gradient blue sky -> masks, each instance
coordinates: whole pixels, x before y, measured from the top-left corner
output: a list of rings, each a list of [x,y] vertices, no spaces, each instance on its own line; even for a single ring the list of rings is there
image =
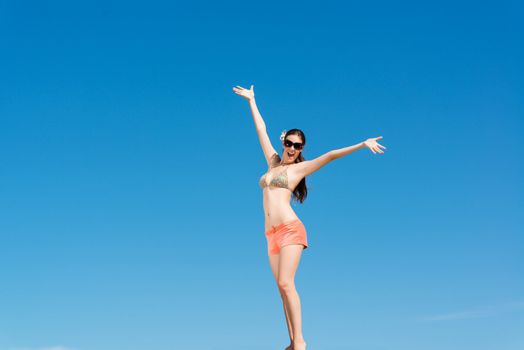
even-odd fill
[[[1,52],[0,59],[0,350],[111,350],[174,349],[179,350],[283,349],[288,341],[282,306],[268,262],[263,227],[262,193],[257,180],[267,169],[246,101],[231,91],[232,86],[254,84],[258,103],[276,150],[281,130],[299,127],[307,134],[306,159],[381,135],[387,152],[379,156],[365,149],[336,160],[308,178],[309,196],[304,205],[292,204],[308,231],[309,248],[305,251],[295,280],[302,300],[303,332],[310,350],[519,350],[524,348],[523,128],[524,102],[523,7],[518,1],[464,2],[457,1],[353,2],[262,2],[4,1],[0,3]]]

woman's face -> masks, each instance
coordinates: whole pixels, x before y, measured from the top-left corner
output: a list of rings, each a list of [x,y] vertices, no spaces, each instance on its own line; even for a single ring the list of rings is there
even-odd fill
[[[286,147],[285,142],[286,140],[290,141],[294,144],[295,143],[304,143],[299,135],[292,134],[285,137],[285,138],[282,144],[284,149],[282,158],[285,163],[287,163],[294,162],[297,158],[302,150],[299,150],[295,149],[294,145],[289,146],[291,147]]]

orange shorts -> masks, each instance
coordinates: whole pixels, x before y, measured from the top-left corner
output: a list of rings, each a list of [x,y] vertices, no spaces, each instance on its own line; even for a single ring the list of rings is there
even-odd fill
[[[272,227],[267,231],[265,233],[268,245],[268,255],[280,254],[280,248],[286,245],[293,244],[302,244],[306,250],[308,245],[305,226],[303,224],[298,218]]]

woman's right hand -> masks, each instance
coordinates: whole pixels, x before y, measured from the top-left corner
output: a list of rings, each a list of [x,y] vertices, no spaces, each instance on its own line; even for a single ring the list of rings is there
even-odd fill
[[[252,84],[250,88],[251,89],[246,89],[240,86],[237,86],[233,88],[233,91],[237,94],[243,97],[249,101],[254,100],[254,89],[253,91],[254,86]]]

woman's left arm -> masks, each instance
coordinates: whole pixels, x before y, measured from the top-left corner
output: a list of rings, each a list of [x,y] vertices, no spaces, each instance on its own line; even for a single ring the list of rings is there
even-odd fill
[[[386,149],[386,147],[377,143],[376,140],[382,139],[382,136],[375,138],[370,138],[362,142],[355,145],[343,148],[330,151],[312,160],[307,160],[296,164],[296,170],[300,176],[307,176],[318,170],[330,162],[334,160],[342,157],[362,148],[367,147],[374,153],[385,153],[379,147]]]

